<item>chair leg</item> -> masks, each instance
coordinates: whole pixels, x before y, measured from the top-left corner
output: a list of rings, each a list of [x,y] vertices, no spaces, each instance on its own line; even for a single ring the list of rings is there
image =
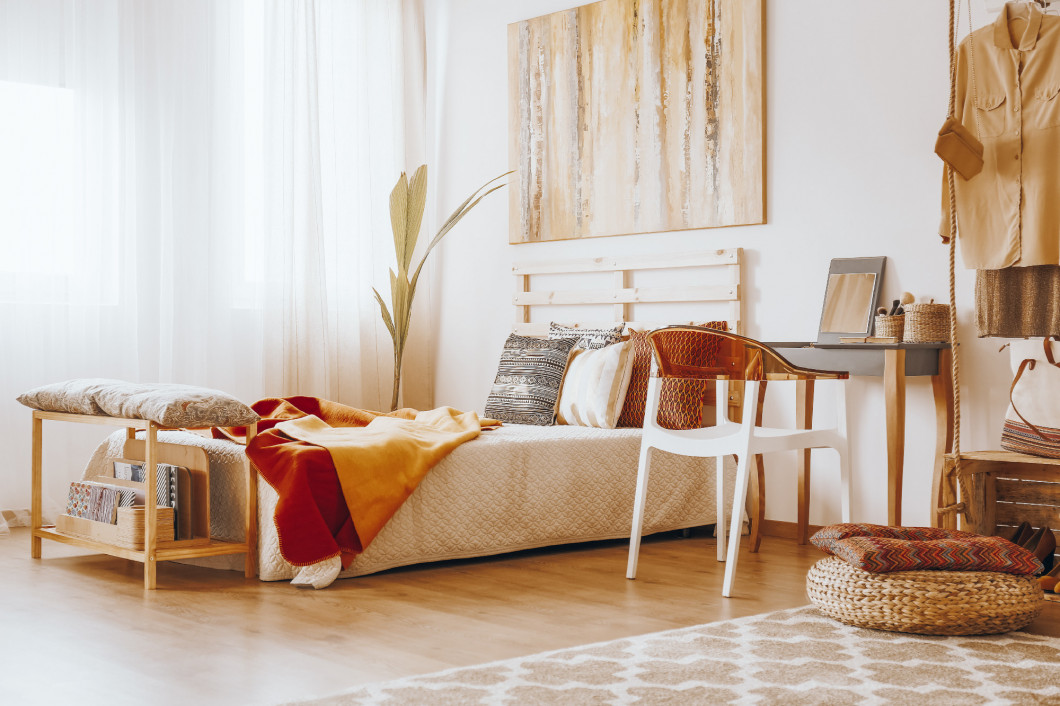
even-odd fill
[[[750,453],[739,453],[731,517],[730,534],[728,541],[728,555],[726,563],[722,595],[730,598],[733,586],[739,551],[741,537],[742,515],[741,511],[745,502],[749,481]]]
[[[725,456],[717,456],[716,461],[716,516],[717,558],[718,562],[725,561],[726,555],[725,506],[726,495],[724,467]]]
[[[719,562],[725,561],[726,551],[725,520],[726,520],[725,507],[726,494],[724,472],[724,466],[725,456],[716,456],[716,532],[717,558]],[[717,380],[716,384],[715,407],[715,426],[720,427],[728,423],[729,380]]]
[[[737,473],[731,515],[730,532],[728,540],[728,554],[726,564],[722,595],[730,598],[734,582],[738,559],[742,525],[742,516],[745,505],[750,477],[750,468],[753,462],[752,440],[758,413],[758,402],[759,381],[748,381],[745,386],[744,405],[742,412],[741,425],[742,447],[738,453]]]
[[[841,487],[841,508],[842,522],[847,523],[851,522],[851,509],[852,499],[851,476],[847,425],[846,384],[844,380],[836,380],[835,385],[837,390],[836,409],[837,416],[836,429],[838,440],[836,450],[839,456],[839,460]]]
[[[637,481],[627,571],[627,579],[635,579],[643,527],[643,519],[649,475],[651,445],[645,439],[642,443],[639,460]]]

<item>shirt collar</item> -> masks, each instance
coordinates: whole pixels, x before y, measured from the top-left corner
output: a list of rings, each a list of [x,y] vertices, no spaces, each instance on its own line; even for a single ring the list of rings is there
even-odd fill
[[[1013,46],[1008,27],[1010,3],[1006,3],[999,14],[994,24],[994,42],[1000,49],[1018,49],[1022,51],[1029,51],[1035,48],[1042,21],[1043,14],[1034,3],[1026,3],[1029,12],[1027,25],[1022,36],[1018,47]]]

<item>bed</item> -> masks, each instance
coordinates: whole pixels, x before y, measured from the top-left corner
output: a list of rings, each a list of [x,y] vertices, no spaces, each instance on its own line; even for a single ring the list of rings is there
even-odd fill
[[[507,424],[462,445],[436,465],[368,547],[338,577],[355,577],[407,565],[499,554],[539,547],[629,537],[641,434],[638,428],[604,429],[571,425],[541,426]],[[537,309],[563,307],[567,313],[590,312],[578,326],[600,325],[601,320],[630,322],[629,328],[647,329],[666,324],[724,318],[732,330],[741,331],[739,289],[740,253],[739,249],[665,256],[538,263],[513,267],[518,284],[514,300],[518,314],[513,330],[523,336],[547,333],[550,318],[541,318]],[[650,533],[716,524],[714,460],[675,456],[656,451],[646,506],[645,529]],[[242,542],[245,531],[243,517],[248,485],[242,445],[178,430],[159,434],[161,442],[200,446],[210,457],[211,534],[216,538]],[[273,516],[278,497],[268,483],[257,482],[258,578],[269,581],[291,579],[299,570],[284,560]],[[97,448],[85,471],[85,476],[97,475],[124,454],[125,432],[117,432]],[[222,556],[192,560],[188,562],[222,569],[243,570],[243,558]],[[633,321],[634,307],[652,308],[661,305],[677,306],[653,321]],[[579,283],[587,276],[608,278],[604,287],[563,289],[564,277]],[[728,458],[724,470],[730,488],[735,478],[735,464]],[[679,269],[692,278],[679,285],[673,275]],[[647,271],[662,285],[636,279]],[[727,404],[739,405],[738,389]],[[731,497],[726,500],[726,516],[731,512]],[[533,287],[539,281],[549,289]]]

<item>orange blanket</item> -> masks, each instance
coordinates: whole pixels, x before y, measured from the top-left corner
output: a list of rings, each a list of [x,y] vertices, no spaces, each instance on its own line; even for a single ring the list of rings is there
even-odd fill
[[[308,396],[282,399],[264,399],[251,406],[263,417],[258,434],[246,450],[262,476],[279,494],[275,517],[282,556],[294,566],[306,566],[339,555],[345,566],[364,550],[431,468],[456,446],[477,436],[481,428],[496,425],[492,420],[480,420],[474,412],[463,413],[445,407],[427,413],[406,409],[385,414],[358,409]],[[238,438],[245,429],[216,430],[214,434]]]

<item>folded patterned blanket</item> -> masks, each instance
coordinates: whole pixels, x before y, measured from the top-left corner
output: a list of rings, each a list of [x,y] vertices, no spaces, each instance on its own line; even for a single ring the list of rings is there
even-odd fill
[[[813,544],[824,551],[846,561],[854,567],[873,573],[920,570],[989,571],[1031,576],[1042,571],[1042,564],[1032,553],[1001,537],[986,537],[962,531],[925,527],[899,528],[875,525],[846,523],[825,527],[811,538]]]

